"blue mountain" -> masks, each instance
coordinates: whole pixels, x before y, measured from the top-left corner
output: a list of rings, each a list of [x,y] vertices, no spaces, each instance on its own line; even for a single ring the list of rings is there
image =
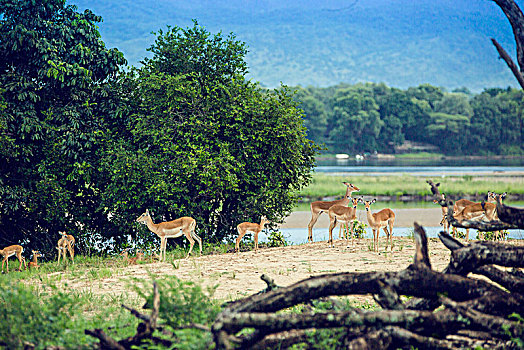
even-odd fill
[[[246,42],[249,50],[246,60],[249,66],[249,78],[267,87],[276,87],[280,84],[323,87],[340,83],[383,82],[392,87],[405,88],[425,83],[449,89],[466,87],[475,93],[489,87],[517,86],[515,79],[492,45],[490,38],[496,38],[511,56],[515,57],[515,43],[509,22],[498,6],[491,0],[317,0],[288,1],[266,0],[124,0],[118,1],[96,0],[76,0],[68,2],[77,6],[79,11],[88,8],[105,20],[99,25],[102,37],[108,47],[116,47],[124,53],[130,64],[138,66],[141,60],[149,54],[146,50],[155,40],[154,32],[169,26],[190,27],[194,18],[212,33],[235,34],[238,40]],[[524,0],[517,0],[517,4],[522,8]]]

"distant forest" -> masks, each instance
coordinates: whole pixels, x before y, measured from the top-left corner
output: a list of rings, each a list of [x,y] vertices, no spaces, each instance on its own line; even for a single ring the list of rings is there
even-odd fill
[[[309,138],[326,147],[325,153],[338,153],[359,154],[368,152],[395,153],[395,149],[406,141],[421,142],[436,146],[440,153],[447,155],[524,155],[523,139],[524,99],[524,91],[511,88],[504,89],[496,88],[487,89],[476,95],[464,88],[447,92],[440,88],[426,84],[404,90],[389,87],[384,84],[361,83],[353,85],[342,84],[326,88],[308,87],[296,87],[296,99],[305,113],[305,124]]]

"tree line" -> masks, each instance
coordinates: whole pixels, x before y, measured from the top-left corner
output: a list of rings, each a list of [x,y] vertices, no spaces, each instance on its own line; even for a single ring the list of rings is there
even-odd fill
[[[325,88],[311,87],[296,87],[295,99],[300,102],[300,106],[305,112],[304,122],[308,132],[308,137],[317,143],[325,145],[327,152],[357,154],[368,152],[395,153],[395,147],[400,145],[405,141],[423,142],[437,147],[440,153],[447,155],[524,155],[524,135],[523,131],[524,111],[524,91],[511,88],[489,88],[477,94],[471,93],[466,87],[448,92],[442,88],[424,84],[403,90],[377,83],[360,83],[355,85],[341,84]]]

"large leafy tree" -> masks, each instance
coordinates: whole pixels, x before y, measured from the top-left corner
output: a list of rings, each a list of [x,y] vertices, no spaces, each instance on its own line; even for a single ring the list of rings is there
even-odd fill
[[[100,212],[96,176],[99,139],[113,119],[109,112],[116,102],[112,95],[111,82],[118,76],[119,68],[125,61],[122,54],[115,49],[107,49],[102,41],[96,25],[102,19],[88,10],[80,14],[74,6],[67,6],[63,0],[1,0],[0,5],[0,102],[0,141],[3,147],[0,156],[0,245],[11,244],[23,241],[43,249],[53,247],[59,237],[57,230],[64,229],[76,234],[100,231],[105,219]]]
[[[135,104],[130,120],[131,138],[112,143],[105,159],[108,188],[103,195],[106,210],[112,214],[114,222],[128,223],[147,208],[153,211],[154,221],[169,220],[182,216],[193,216],[197,221],[197,229],[206,241],[217,240],[236,234],[235,226],[243,221],[258,221],[263,214],[274,222],[282,221],[292,208],[299,190],[308,184],[317,147],[306,136],[302,121],[303,115],[286,87],[273,91],[267,91],[246,80],[245,45],[232,35],[212,34],[195,22],[194,26],[186,28],[174,27],[160,32],[150,50],[154,56],[145,60],[143,66],[128,78],[134,86],[130,93]]]

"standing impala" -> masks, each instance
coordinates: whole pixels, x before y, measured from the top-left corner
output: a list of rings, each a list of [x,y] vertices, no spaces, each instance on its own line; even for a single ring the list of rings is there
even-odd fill
[[[68,235],[64,232],[63,231],[59,231],[60,235],[62,236],[57,243],[58,257],[58,263],[60,263],[60,258],[63,257],[64,261],[66,261],[66,257],[68,251],[69,253],[72,261],[74,264],[74,249],[75,239],[72,235]]]
[[[16,256],[20,262],[18,270],[21,271],[21,268],[23,264],[25,269],[26,265],[25,262],[25,258],[22,255],[23,251],[23,247],[19,245],[12,245],[0,250],[0,255],[4,256],[3,257],[1,270],[3,271],[4,263],[8,262],[7,263],[7,272],[9,272],[9,267],[8,258],[12,256]]]
[[[370,209],[370,205],[376,202],[376,198],[371,201],[364,201],[365,209],[366,209],[368,222],[373,232],[374,239],[373,243],[374,251],[378,252],[379,250],[378,244],[379,240],[380,229],[383,228],[384,232],[385,232],[387,237],[386,249],[389,241],[391,245],[391,250],[393,249],[392,238],[392,230],[395,219],[395,214],[391,209],[387,208],[383,209],[376,213],[372,214]],[[389,225],[389,233],[387,228]]]
[[[347,206],[350,202],[352,192],[358,192],[360,189],[352,184],[347,182],[342,183],[347,186],[346,191],[344,198],[338,200],[330,201],[316,201],[311,203],[311,211],[312,217],[308,225],[308,242],[313,242],[312,229],[319,217],[323,212],[328,212],[330,208],[334,205],[338,205]]]
[[[328,213],[330,221],[329,232],[329,238],[328,243],[332,247],[334,247],[333,241],[332,232],[337,223],[339,221],[342,227],[343,222],[346,224],[345,233],[346,243],[349,248],[348,227],[351,226],[351,231],[350,235],[353,245],[353,234],[354,228],[352,222],[356,220],[357,206],[358,202],[362,200],[362,197],[358,198],[352,198],[352,207],[349,207],[341,205],[334,205],[330,207]]]
[[[238,236],[236,240],[235,251],[238,252],[239,250],[239,244],[242,238],[245,234],[249,232],[254,234],[254,241],[255,245],[254,247],[255,253],[258,249],[258,236],[264,227],[264,226],[268,221],[266,217],[262,216],[259,224],[255,223],[248,222],[244,222],[238,225],[237,226]]]
[[[165,261],[166,257],[166,246],[168,238],[177,238],[185,234],[190,243],[190,248],[185,259],[189,258],[195,242],[195,240],[199,243],[200,253],[202,255],[202,242],[200,237],[195,232],[196,222],[194,218],[188,217],[182,217],[171,221],[154,224],[148,210],[146,208],[146,212],[136,219],[136,221],[147,225],[150,231],[156,234],[161,239],[160,250],[160,261]]]

